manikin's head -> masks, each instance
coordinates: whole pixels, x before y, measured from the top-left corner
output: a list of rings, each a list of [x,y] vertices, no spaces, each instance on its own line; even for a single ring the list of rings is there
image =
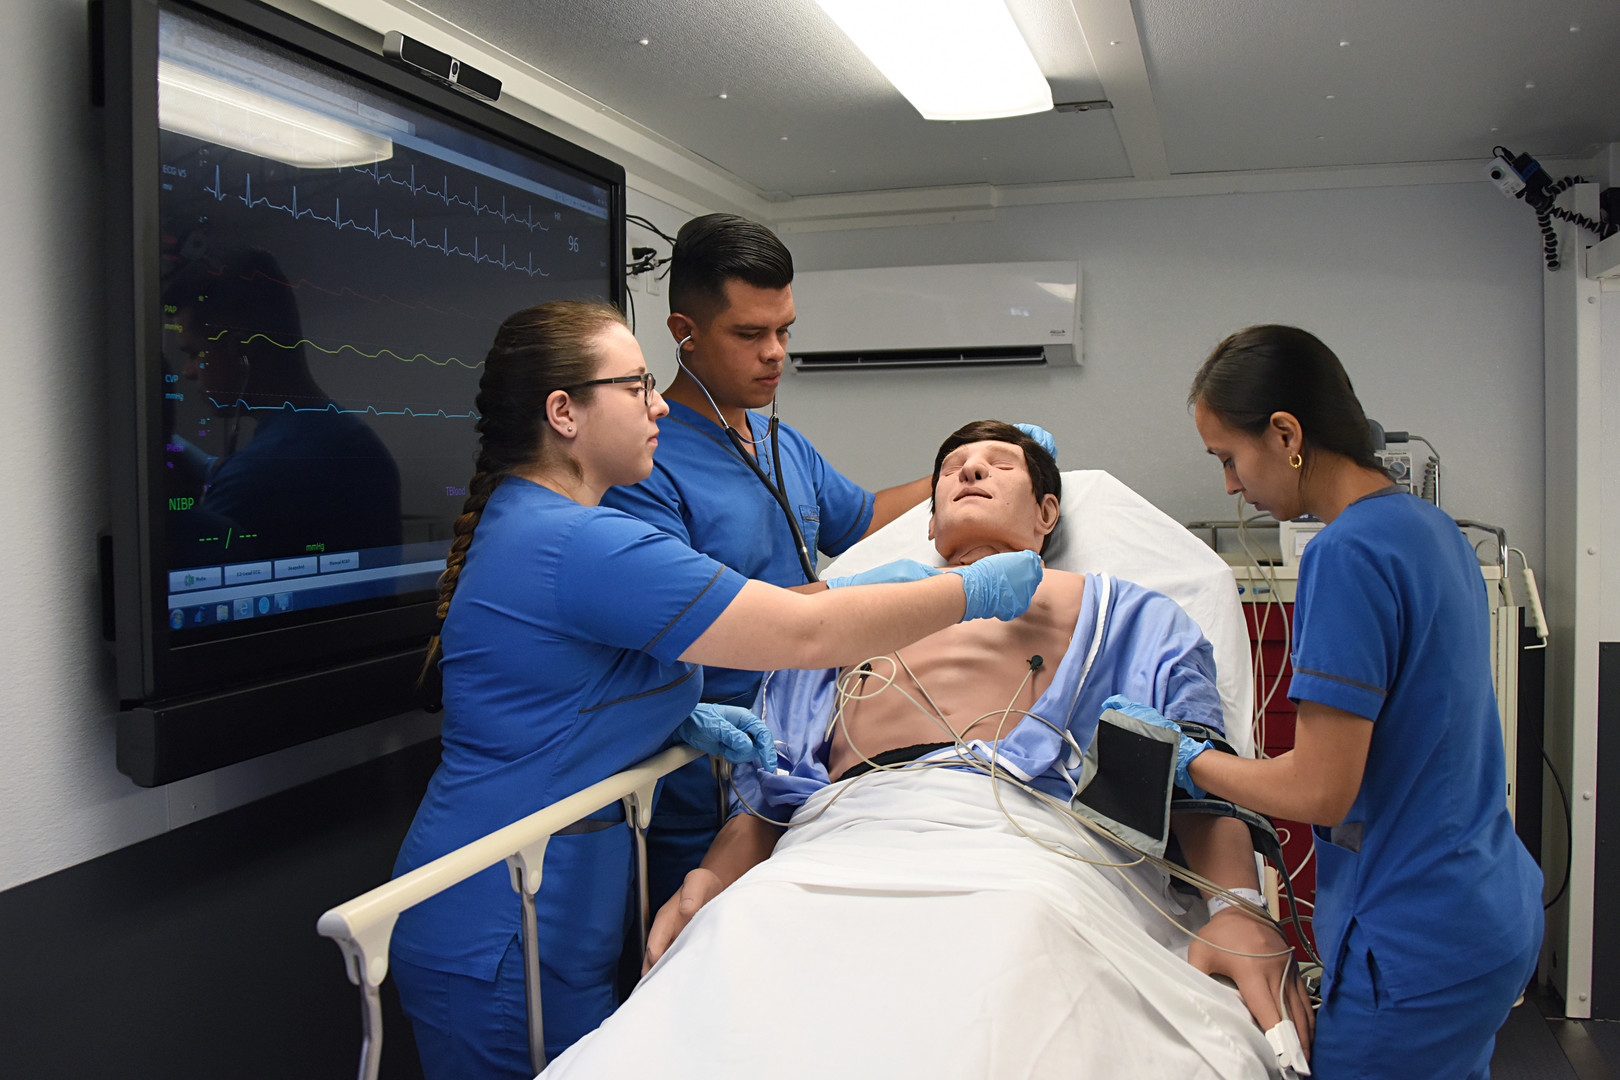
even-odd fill
[[[671,261],[669,331],[681,347],[682,360],[722,407],[757,408],[771,402],[786,360],[789,328],[796,318],[791,286],[794,274],[792,256],[778,238],[762,225],[734,215],[712,214],[689,220],[678,233]]]
[[[936,454],[929,536],[948,565],[961,565],[991,553],[1024,550],[1043,551],[1058,521],[1062,479],[1052,455],[1014,425],[986,419],[965,425],[946,439]]]

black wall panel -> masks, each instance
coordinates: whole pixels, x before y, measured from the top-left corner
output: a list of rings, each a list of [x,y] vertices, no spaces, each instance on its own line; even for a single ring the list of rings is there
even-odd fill
[[[338,947],[314,932],[319,913],[388,879],[394,857],[439,755],[435,740],[208,819],[0,893],[0,1074],[10,1080],[187,1080],[191,1078],[349,1078],[355,1074],[360,1044],[359,994],[347,979]],[[390,983],[385,983],[384,1078],[420,1080],[415,1048]]]
[[[1598,739],[1593,941],[1592,1016],[1593,1020],[1620,1020],[1620,928],[1620,911],[1613,899],[1620,896],[1620,642],[1604,642],[1599,644]],[[1580,797],[1572,791],[1571,798]]]

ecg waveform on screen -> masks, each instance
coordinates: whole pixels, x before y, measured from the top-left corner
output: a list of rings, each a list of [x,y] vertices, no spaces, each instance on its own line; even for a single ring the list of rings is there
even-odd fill
[[[408,233],[400,233],[381,225],[379,211],[373,209],[373,222],[368,225],[355,218],[344,218],[341,208],[341,199],[334,196],[331,216],[308,207],[299,208],[297,197],[297,185],[292,185],[290,204],[279,204],[262,195],[255,197],[251,190],[251,172],[244,174],[243,194],[233,195],[223,191],[218,165],[213,183],[202,190],[219,202],[234,198],[250,209],[263,208],[288,214],[294,220],[307,219],[331,225],[339,231],[352,229],[359,233],[372,235],[377,240],[394,240],[408,244],[412,249],[421,248],[440,252],[448,257],[465,257],[474,262],[496,266],[503,270],[525,273],[530,277],[550,277],[549,273],[535,266],[532,250],[523,263],[508,259],[504,243],[498,256],[480,251],[476,235],[471,250],[452,243],[446,226],[439,241],[417,235],[415,218],[410,219]]]
[[[278,404],[252,405],[242,398],[222,401],[207,393],[204,394],[215,409],[240,408],[252,412],[274,411],[279,412],[291,410],[296,413],[329,413],[340,415],[408,416],[416,418],[471,419],[476,420],[480,418],[476,412],[449,413],[442,409],[427,411],[417,411],[407,406],[399,409],[380,409],[373,405],[357,408],[342,408],[330,402],[317,406],[298,406],[289,400]]]
[[[413,196],[439,200],[446,206],[460,206],[471,210],[475,213],[496,216],[504,225],[521,225],[532,231],[549,231],[549,227],[536,220],[531,205],[526,205],[524,214],[508,213],[506,203],[506,196],[502,195],[499,207],[480,202],[478,186],[474,186],[471,200],[450,193],[450,181],[448,175],[443,176],[441,189],[435,190],[429,185],[416,183],[416,166],[411,164],[408,178],[402,179],[389,172],[383,172],[377,162],[368,167],[360,166],[352,167],[352,171],[370,177],[378,184],[387,182],[405,189]]]
[[[260,341],[287,350],[306,345],[326,355],[336,356],[348,351],[368,359],[376,359],[387,356],[408,364],[422,359],[435,366],[444,367],[454,364],[469,370],[475,370],[485,363],[481,360],[471,364],[455,356],[440,360],[419,352],[409,356],[405,356],[385,347],[369,353],[356,346],[346,343],[335,348],[327,348],[305,337],[290,343],[284,343],[260,332],[254,332],[239,340],[238,344],[245,345]],[[233,332],[228,329],[212,336],[207,340],[217,342]]]

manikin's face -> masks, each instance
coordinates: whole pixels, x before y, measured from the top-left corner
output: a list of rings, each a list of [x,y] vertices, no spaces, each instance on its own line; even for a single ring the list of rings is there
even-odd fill
[[[1016,444],[983,440],[955,448],[943,460],[935,489],[933,513],[928,533],[948,565],[1000,551],[1039,550],[1043,540],[1057,524],[1058,496],[1049,493],[1038,504],[1033,495],[1031,478],[1023,449]]]
[[[791,286],[780,289],[762,289],[733,278],[724,284],[728,305],[705,325],[692,325],[692,341],[683,349],[682,358],[722,408],[760,408],[772,402],[786,361],[789,329],[796,317]]]
[[[1256,435],[1232,428],[1201,402],[1194,406],[1195,424],[1208,452],[1221,463],[1227,494],[1241,494],[1255,509],[1269,513],[1278,520],[1290,520],[1305,512],[1300,500],[1300,471],[1289,464],[1290,450],[1272,426]]]
[[[605,486],[636,484],[650,475],[658,431],[657,420],[668,414],[668,406],[655,390],[645,402],[642,383],[596,385],[589,403],[576,406],[577,432],[571,453],[588,479]],[[615,323],[600,338],[600,359],[594,379],[645,374],[646,366],[639,345],[628,329]]]

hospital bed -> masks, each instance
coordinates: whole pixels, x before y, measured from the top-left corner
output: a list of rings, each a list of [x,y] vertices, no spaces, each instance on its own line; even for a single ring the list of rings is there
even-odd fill
[[[389,938],[399,913],[488,867],[505,860],[521,905],[532,1062],[538,1072],[546,1066],[540,1008],[538,955],[532,946],[535,904],[547,840],[580,819],[616,801],[624,802],[627,822],[635,834],[642,945],[648,928],[644,835],[658,778],[698,756],[695,750],[677,746],[323,914],[317,930],[341,947],[350,979],[361,991],[363,1034],[360,1080],[376,1078],[382,1043],[379,988],[387,973]],[[1206,544],[1109,474],[1099,471],[1064,472],[1061,521],[1043,556],[1049,566],[1081,573],[1102,571],[1170,595],[1197,622],[1214,647],[1229,743],[1240,753],[1252,755],[1253,680],[1246,633],[1231,570]],[[926,538],[927,504],[913,509],[850,550],[827,569],[827,573],[850,574],[902,557],[938,566],[942,562]]]

